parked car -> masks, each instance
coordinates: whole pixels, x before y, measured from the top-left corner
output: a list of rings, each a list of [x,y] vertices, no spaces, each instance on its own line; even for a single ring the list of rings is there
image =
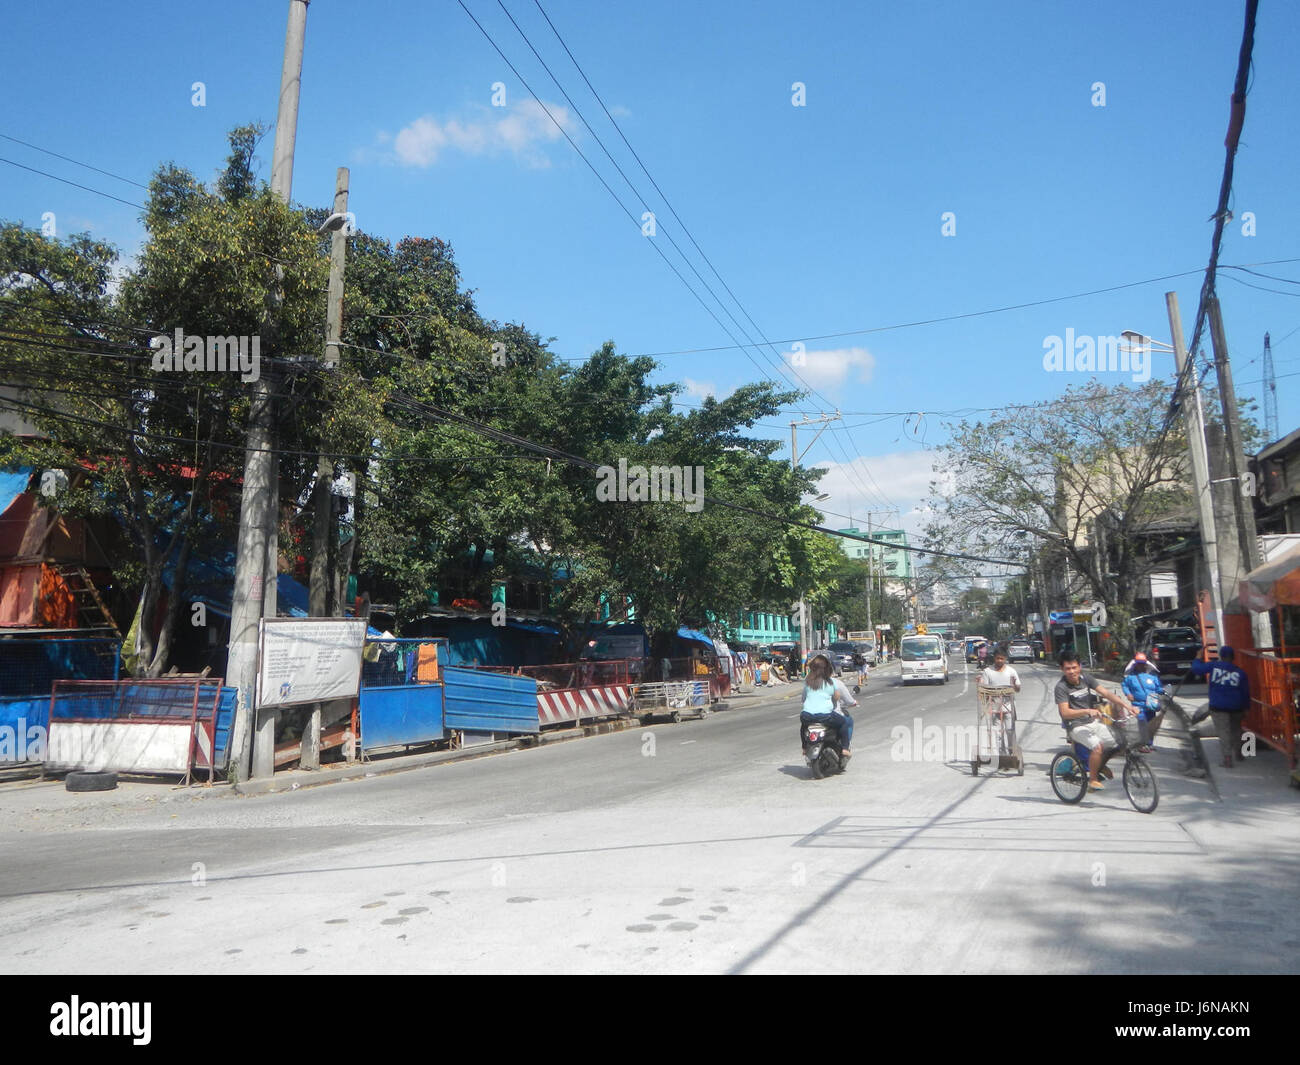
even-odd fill
[[[855,644],[847,641],[837,641],[831,643],[826,651],[835,666],[837,676],[844,671],[856,672],[865,663],[865,659],[860,655]]]
[[[1008,661],[1013,663],[1017,661],[1033,662],[1036,658],[1036,653],[1031,643],[1025,640],[1012,640],[1009,644],[1007,649]]]
[[[1160,674],[1181,674],[1187,671],[1202,649],[1202,642],[1196,630],[1189,627],[1166,627],[1153,629],[1143,638],[1139,649],[1145,652],[1149,661],[1156,666]]]

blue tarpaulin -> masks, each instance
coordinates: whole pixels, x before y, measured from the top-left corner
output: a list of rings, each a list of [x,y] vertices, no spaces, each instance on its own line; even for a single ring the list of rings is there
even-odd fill
[[[26,468],[19,468],[16,472],[0,471],[0,513],[4,512],[12,503],[16,497],[25,491],[30,478],[31,470]]]
[[[212,612],[224,617],[230,617],[231,605],[230,594],[234,581],[233,559],[226,563],[215,560],[191,558],[187,568],[186,581],[187,600],[191,602],[203,601]],[[286,574],[279,574],[277,581],[277,610],[280,615],[299,618],[309,617],[309,593],[306,587]],[[174,561],[169,561],[163,572],[164,585],[170,590],[174,576]],[[382,631],[368,625],[367,637],[378,637],[383,635]]]
[[[711,648],[714,646],[712,640],[705,634],[695,630],[680,626],[677,634],[680,638],[705,643]]]
[[[529,632],[555,635],[559,635],[561,630],[555,626],[542,623],[513,620],[507,619],[507,627]]]

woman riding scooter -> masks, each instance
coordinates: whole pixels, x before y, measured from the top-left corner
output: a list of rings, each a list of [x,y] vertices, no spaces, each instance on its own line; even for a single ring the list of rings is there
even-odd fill
[[[851,757],[850,745],[854,726],[853,720],[846,708],[858,705],[844,684],[833,676],[833,668],[828,657],[819,653],[810,661],[803,691],[803,701],[800,719],[800,735],[802,743],[804,734],[803,727],[810,723],[817,722],[835,726],[839,730],[842,756],[845,760]]]

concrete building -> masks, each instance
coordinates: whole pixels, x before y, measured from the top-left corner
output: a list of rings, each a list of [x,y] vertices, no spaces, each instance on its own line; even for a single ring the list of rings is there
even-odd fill
[[[904,594],[905,586],[914,576],[911,553],[908,549],[908,536],[904,530],[875,528],[868,530],[852,527],[838,530],[852,535],[867,536],[876,541],[885,541],[889,546],[839,538],[838,543],[849,558],[871,560],[874,571],[880,574],[884,580],[886,594],[900,596]]]

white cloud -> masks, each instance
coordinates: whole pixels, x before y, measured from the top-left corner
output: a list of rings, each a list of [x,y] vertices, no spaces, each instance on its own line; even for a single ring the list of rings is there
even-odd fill
[[[701,399],[712,396],[716,399],[724,399],[733,392],[735,388],[729,388],[719,392],[717,385],[712,382],[700,381],[687,377],[681,381],[684,387],[685,395],[692,398]]]
[[[567,108],[553,104],[546,105],[555,122],[536,101],[528,99],[509,109],[479,107],[473,117],[463,120],[455,118],[443,121],[428,115],[416,119],[391,138],[395,158],[401,165],[425,168],[430,167],[450,153],[475,156],[511,153],[532,167],[550,166],[543,147],[562,138],[561,127],[575,137],[574,121]],[[380,133],[380,143],[387,142],[389,134]]]
[[[874,374],[875,358],[867,349],[860,347],[803,351],[796,347],[793,351],[783,352],[783,358],[792,371],[814,388],[819,390],[836,388],[850,381],[860,384],[869,382]]]
[[[930,483],[937,480],[940,492],[951,491],[951,477],[943,472],[936,473],[932,468],[938,456],[935,451],[905,451],[878,456],[859,456],[851,463],[804,459],[802,465],[828,470],[819,483],[819,492],[829,493],[830,498],[815,506],[843,517],[828,514],[825,524],[832,528],[847,527],[849,514],[858,528],[866,528],[869,511],[873,527],[887,526],[905,529],[914,542],[919,541],[920,531],[932,515],[924,503],[930,495]],[[899,510],[888,514],[881,495]]]

